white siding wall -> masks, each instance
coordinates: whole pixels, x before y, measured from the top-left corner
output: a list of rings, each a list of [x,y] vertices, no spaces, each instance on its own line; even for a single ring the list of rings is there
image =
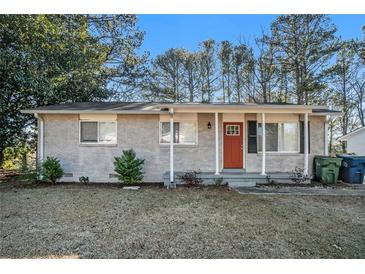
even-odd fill
[[[350,153],[354,153],[358,155],[365,155],[365,130],[362,130],[348,137],[347,138],[347,152]]]

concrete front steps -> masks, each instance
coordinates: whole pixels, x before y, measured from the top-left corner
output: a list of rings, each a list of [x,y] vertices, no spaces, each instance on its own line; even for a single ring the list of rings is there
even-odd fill
[[[200,172],[198,177],[202,179],[204,185],[215,185],[220,181],[222,185],[227,183],[231,187],[252,187],[257,185],[255,184],[264,184],[269,182],[268,177],[276,182],[287,181],[289,180],[289,173],[273,173],[268,175],[268,176],[257,173],[247,173],[241,169],[239,170],[223,170],[223,172],[216,176],[214,172]],[[174,184],[179,185],[184,183],[180,178],[185,172],[177,171],[175,174]],[[165,186],[170,186],[169,172],[165,172],[163,177]]]

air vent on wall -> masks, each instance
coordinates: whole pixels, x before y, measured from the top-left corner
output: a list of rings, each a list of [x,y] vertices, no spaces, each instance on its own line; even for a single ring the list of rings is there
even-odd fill
[[[73,173],[65,173],[64,172],[63,177],[73,177]]]

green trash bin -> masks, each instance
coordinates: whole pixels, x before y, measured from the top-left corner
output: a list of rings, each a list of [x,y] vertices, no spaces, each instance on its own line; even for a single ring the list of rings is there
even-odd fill
[[[315,156],[314,159],[315,176],[315,180],[317,180],[323,183],[328,183],[333,184],[337,183],[338,178],[339,174],[339,169],[341,165],[342,160],[343,159],[339,158],[324,156]]]

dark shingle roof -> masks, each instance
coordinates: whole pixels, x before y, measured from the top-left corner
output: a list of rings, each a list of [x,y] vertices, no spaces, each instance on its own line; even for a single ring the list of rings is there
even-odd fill
[[[191,109],[195,109],[215,107],[219,110],[238,108],[243,107],[248,109],[251,108],[262,107],[267,109],[276,108],[292,108],[311,109],[313,113],[326,115],[331,113],[335,114],[340,112],[327,109],[324,107],[302,105],[287,103],[223,103],[219,102],[205,103],[186,103],[158,102],[78,102],[76,103],[66,103],[44,106],[32,109],[26,109],[21,111],[24,113],[156,113],[169,108],[182,107]]]
[[[337,110],[333,110],[322,108],[316,108],[318,109],[313,109],[312,112],[315,113],[340,113],[342,112]]]
[[[53,105],[43,106],[35,109],[40,111],[45,110],[55,111],[59,110],[74,111],[111,111],[116,110],[114,111],[133,110],[142,110],[149,106],[153,107],[157,103],[152,103],[130,102],[80,102],[76,103],[66,103]]]

